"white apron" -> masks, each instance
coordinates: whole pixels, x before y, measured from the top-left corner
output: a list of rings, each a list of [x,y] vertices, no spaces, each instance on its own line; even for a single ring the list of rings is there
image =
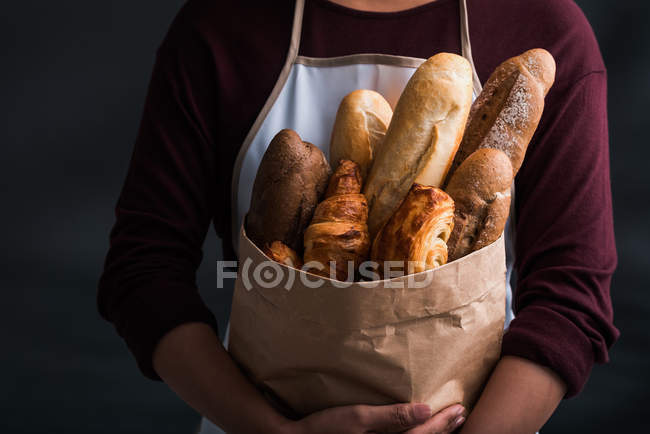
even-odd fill
[[[285,128],[294,129],[304,140],[317,145],[329,158],[329,145],[331,132],[339,104],[345,95],[357,89],[372,89],[382,94],[394,110],[398,99],[414,71],[426,59],[382,54],[359,54],[330,58],[312,58],[298,55],[304,6],[304,0],[296,0],[291,42],[286,62],[270,95],[243,143],[235,164],[232,183],[232,241],[236,252],[238,248],[238,234],[245,215],[249,208],[253,185],[259,164],[268,145],[277,132]],[[460,0],[460,19],[462,55],[470,62],[473,72],[474,99],[482,89],[472,58],[468,26],[466,0]],[[511,223],[514,205],[513,194],[510,217],[506,225],[506,260],[507,266],[506,281],[506,329],[513,316],[511,304],[512,290],[509,283],[512,270],[513,250]],[[222,430],[204,418],[198,434],[224,434]],[[227,348],[230,324],[228,324],[223,345]]]

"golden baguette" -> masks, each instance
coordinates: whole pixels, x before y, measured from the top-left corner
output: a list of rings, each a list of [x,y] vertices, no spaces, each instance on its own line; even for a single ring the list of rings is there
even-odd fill
[[[442,52],[430,58],[417,69],[407,84],[398,102],[383,143],[375,157],[364,191],[369,204],[369,217],[368,224],[370,233],[373,238],[406,196],[414,182],[429,186],[441,186],[461,139],[471,104],[472,94],[472,71],[469,62],[461,56]]]
[[[352,92],[344,97],[339,106],[332,132],[330,144],[330,164],[335,170],[341,160],[348,160],[353,161],[359,165],[362,177],[366,179],[374,158],[382,143],[393,113],[389,104],[380,93],[370,90],[360,89]]]

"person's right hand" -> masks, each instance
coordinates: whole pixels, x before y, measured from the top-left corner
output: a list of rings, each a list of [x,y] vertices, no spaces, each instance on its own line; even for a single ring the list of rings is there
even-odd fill
[[[425,404],[396,404],[379,406],[359,405],[337,407],[321,411],[310,415],[289,425],[288,434],[356,434],[381,433],[432,434],[450,434],[464,422],[464,408],[458,404],[445,408],[432,417],[430,407]]]

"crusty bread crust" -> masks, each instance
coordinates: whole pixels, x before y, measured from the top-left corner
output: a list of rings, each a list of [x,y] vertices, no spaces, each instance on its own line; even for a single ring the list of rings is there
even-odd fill
[[[330,144],[330,163],[335,170],[341,160],[351,160],[359,165],[362,177],[366,178],[370,169],[375,154],[382,143],[393,113],[389,104],[380,93],[370,90],[360,89],[352,92],[343,98],[339,106],[332,132]]]
[[[555,75],[555,63],[553,57],[544,49],[534,49],[505,61],[495,70],[486,83],[484,89],[472,106],[464,136],[447,177],[447,182],[463,161],[476,150],[482,148],[492,148],[501,150],[510,158],[515,176],[521,166],[529,143],[540,121],[544,107],[544,98],[554,81]]]
[[[302,140],[294,130],[283,129],[273,138],[262,159],[254,182],[250,209],[246,219],[247,236],[261,249],[275,241],[280,241],[299,254],[303,252],[303,232],[311,220],[315,207],[325,191],[331,170],[324,154],[315,146]]]
[[[477,150],[464,161],[452,177],[446,191],[453,199],[455,204],[454,227],[447,244],[449,257],[449,261],[456,260],[497,240],[503,231],[508,217],[511,197],[512,171],[510,160],[503,151],[487,148]]]
[[[383,143],[375,157],[364,191],[368,201],[370,211],[368,224],[371,236],[375,236],[406,196],[414,182],[429,186],[441,186],[460,142],[471,104],[472,92],[472,71],[469,62],[461,56],[447,53],[440,53],[428,59],[416,71],[407,84],[396,106],[394,114]]]

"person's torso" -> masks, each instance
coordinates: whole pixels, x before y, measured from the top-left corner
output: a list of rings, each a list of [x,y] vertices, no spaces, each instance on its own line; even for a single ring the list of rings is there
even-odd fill
[[[245,37],[231,42],[230,49],[220,46],[221,50],[232,54],[227,61],[217,65],[218,76],[227,78],[220,83],[218,156],[221,167],[217,181],[223,189],[223,206],[214,221],[218,232],[222,237],[226,247],[244,212],[231,212],[243,196],[239,209],[246,205],[246,192],[254,177],[255,169],[274,129],[300,126],[316,135],[321,146],[326,146],[327,134],[310,125],[309,117],[291,115],[298,105],[302,112],[311,105],[306,102],[310,98],[325,98],[327,94],[315,92],[300,93],[298,88],[301,80],[312,88],[330,82],[335,84],[330,71],[324,75],[321,71],[312,78],[304,68],[310,65],[302,61],[294,62],[285,82],[280,87],[285,94],[271,95],[286,61],[292,26],[293,7],[286,11],[284,2],[275,12],[283,15],[275,21],[266,16],[267,22],[282,23],[284,31],[264,33],[259,27],[250,40]],[[298,55],[307,59],[330,59],[369,53],[425,59],[438,52],[461,53],[459,0],[441,0],[399,13],[368,13],[345,8],[324,0],[307,1],[301,26],[302,34]],[[500,6],[520,7],[510,0],[490,3],[491,14],[470,14],[471,36],[476,66],[481,82],[485,81],[493,69],[502,61],[535,46],[550,48],[542,43],[537,44],[528,22],[526,31],[520,26],[500,26],[502,30],[491,29],[492,19],[502,24],[508,20],[498,16],[492,11]],[[381,89],[377,82],[383,77],[394,77],[403,87],[411,72],[401,77],[399,72],[366,71],[357,67],[343,78],[364,87]],[[243,168],[236,160],[244,160],[251,142],[260,149],[252,151],[247,168],[245,160],[243,171],[247,173],[243,185],[238,178]],[[512,317],[511,294],[508,290],[506,325]],[[517,43],[502,44],[500,36]],[[234,195],[229,193],[234,173]],[[511,253],[507,264],[511,271],[513,258]],[[476,33],[483,34],[485,38],[475,38]],[[265,40],[255,45],[256,37]],[[477,0],[468,4],[486,3]],[[273,103],[268,107],[269,94]],[[388,97],[396,100],[398,94]],[[254,126],[256,118],[261,125]],[[319,65],[327,67],[329,61]],[[391,93],[390,84],[385,91]]]
[[[220,201],[214,217],[215,228],[223,240],[231,240],[230,225],[231,208],[230,188],[235,160],[245,137],[274,87],[285,61],[290,40],[294,1],[242,5],[239,1],[216,5],[204,0],[191,0],[178,19],[189,20],[210,52],[218,84],[216,99],[217,115],[215,121],[218,172],[216,181]],[[324,0],[307,0],[305,6],[299,56],[325,58],[367,53],[380,53],[406,57],[425,58],[442,51],[460,54],[461,46],[459,38],[459,4],[457,0],[439,0],[410,10],[394,13],[377,13],[352,10]],[[474,61],[481,83],[503,60],[535,47],[543,47],[553,54],[558,64],[556,85],[547,98],[547,105],[553,104],[555,94],[561,94],[563,82],[597,67],[592,59],[601,59],[596,53],[576,53],[579,47],[565,45],[571,31],[585,31],[580,27],[588,25],[573,1],[561,0],[520,2],[516,0],[468,0],[469,25]],[[234,259],[234,252],[228,242],[224,242],[225,259]]]

